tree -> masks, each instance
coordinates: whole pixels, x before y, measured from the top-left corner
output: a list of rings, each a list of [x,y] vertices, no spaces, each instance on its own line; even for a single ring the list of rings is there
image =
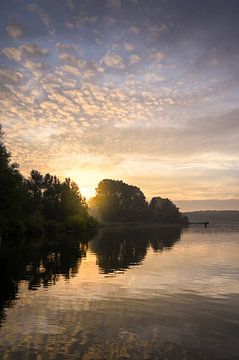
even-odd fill
[[[54,174],[54,176],[47,173],[43,178],[43,190],[42,195],[43,207],[43,211],[45,219],[56,220],[54,221],[61,220],[62,215],[61,206],[61,202],[62,186],[60,181]]]
[[[0,233],[10,232],[13,230],[17,233],[23,231],[23,225],[22,221],[24,217],[23,210],[23,204],[26,192],[25,193],[25,188],[23,178],[18,169],[18,165],[14,163],[12,164],[10,163],[11,157],[4,144],[4,135],[0,125]]]
[[[85,216],[87,213],[87,206],[84,198],[81,194],[78,185],[69,178],[66,178],[64,182],[62,183],[61,188],[61,203],[63,214],[64,217],[69,216],[77,215],[77,214]]]
[[[138,187],[127,184],[119,180],[103,179],[98,185],[96,189],[96,196],[92,198],[89,204],[91,210],[94,216],[96,216],[99,220],[107,222],[147,221],[165,224],[187,224],[189,219],[183,217],[176,205],[171,200],[158,197],[153,197],[149,204],[146,202],[144,194]]]
[[[160,197],[153,197],[150,202],[149,207],[150,219],[153,221],[166,224],[172,223],[176,223],[178,224],[182,222],[182,219],[180,211],[172,201],[168,199],[164,199]]]
[[[118,180],[104,179],[98,185],[96,192],[96,196],[91,200],[90,205],[93,209],[94,213],[98,214],[99,218],[104,221],[113,221],[117,222],[126,221],[138,221],[144,219],[145,215],[146,215],[147,205],[144,194],[138,187],[126,184],[122,181]]]
[[[36,170],[32,170],[30,174],[30,177],[27,181],[27,186],[29,197],[30,203],[27,205],[30,206],[31,211],[41,210],[42,209],[43,189],[44,186],[43,181],[43,176]]]
[[[28,179],[26,179],[20,174],[17,164],[10,164],[11,156],[4,144],[3,132],[0,125],[0,235],[3,234],[5,239],[12,234],[13,237],[25,233],[40,233],[59,230],[92,231],[96,230],[97,222],[88,213],[88,209],[85,201],[80,192],[78,185],[69,178],[62,182],[54,175],[47,173],[44,177],[38,170],[32,170]]]
[[[29,198],[28,199],[28,206],[31,210],[31,214],[29,219],[31,231],[41,231],[45,228],[52,231],[59,226],[56,224],[61,224],[68,223],[69,217],[75,216],[78,218],[71,219],[70,223],[77,225],[77,228],[84,226],[89,217],[88,215],[86,203],[80,192],[78,185],[69,178],[62,182],[54,175],[48,173],[43,176],[37,170],[32,170],[29,178],[27,181]]]

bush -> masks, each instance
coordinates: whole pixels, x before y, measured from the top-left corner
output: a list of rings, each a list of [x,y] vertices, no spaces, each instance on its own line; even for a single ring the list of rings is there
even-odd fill
[[[68,217],[65,222],[65,227],[67,231],[78,232],[82,232],[82,233],[90,231],[95,231],[98,225],[98,223],[93,217],[89,216],[84,217],[81,215],[74,215]]]
[[[80,215],[78,215],[68,216],[65,222],[65,226],[66,230],[74,232],[83,232],[87,230],[87,226],[86,219],[85,219]]]

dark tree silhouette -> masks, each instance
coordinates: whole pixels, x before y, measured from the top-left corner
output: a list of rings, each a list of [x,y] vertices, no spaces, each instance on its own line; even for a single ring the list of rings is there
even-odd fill
[[[96,196],[90,201],[90,207],[94,215],[104,222],[112,222],[147,221],[165,224],[187,224],[187,218],[183,217],[179,210],[171,200],[158,197],[154,197],[148,206],[143,193],[138,187],[126,184],[124,182],[116,180],[105,179],[99,183],[96,192]]]
[[[180,223],[182,219],[181,220],[181,215],[178,208],[176,206],[172,201],[168,199],[164,199],[160,197],[154,197],[150,202],[149,207],[150,219],[151,219],[156,222],[163,223]]]
[[[71,231],[82,232],[95,230],[97,226],[96,220],[88,214],[88,208],[85,200],[81,194],[78,185],[69,178],[62,182],[54,175],[48,174],[42,175],[38,170],[32,170],[28,179],[25,179],[20,173],[18,169],[18,165],[10,163],[11,157],[4,144],[3,134],[0,126],[0,233],[6,238],[12,236],[22,235],[28,233],[46,233],[60,231]],[[183,217],[179,210],[171,200],[158,197],[154,197],[148,205],[143,193],[138,187],[127,184],[120,180],[104,179],[98,185],[96,192],[96,196],[91,200],[90,205],[92,213],[104,222],[138,222],[147,221],[165,224],[186,224],[188,221],[186,217]]]
[[[3,139],[3,133],[0,125],[0,234],[6,231],[12,231],[18,233],[23,231],[22,220],[24,216],[23,205],[26,195],[25,186],[23,180],[23,178],[18,169],[18,164],[10,164],[11,155],[7,150],[4,144]]]
[[[145,197],[143,193],[138,187],[130,185],[118,180],[104,179],[98,185],[96,191],[96,195],[91,201],[90,205],[94,211],[98,214],[99,218],[105,221],[111,221],[120,222],[140,220],[144,219],[147,207],[147,203]]]
[[[4,144],[3,134],[0,126],[0,234],[5,238],[21,236],[27,233],[36,233],[51,232],[59,230],[75,231],[80,232],[96,230],[97,222],[89,215],[86,203],[80,192],[78,185],[68,178],[63,183],[54,175],[46,174],[44,177],[38,170],[32,170],[28,179],[26,179],[20,174],[17,164],[10,164],[11,156]]]

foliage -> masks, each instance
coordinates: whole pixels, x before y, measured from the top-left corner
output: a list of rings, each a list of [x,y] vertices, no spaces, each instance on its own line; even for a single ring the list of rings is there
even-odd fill
[[[150,202],[149,207],[150,219],[157,222],[162,223],[180,223],[181,221],[181,215],[178,208],[175,205],[172,201],[168,199],[164,199],[160,197],[154,197]]]
[[[91,200],[90,205],[98,214],[99,218],[105,221],[128,221],[143,220],[145,216],[145,211],[147,208],[147,203],[145,197],[143,193],[138,187],[126,184],[122,181],[106,179],[99,183],[96,192],[96,196]]]
[[[20,173],[18,169],[18,164],[10,164],[11,156],[4,145],[3,138],[3,134],[0,126],[0,232],[4,237],[21,236],[25,233],[50,233],[65,229],[65,222],[70,221],[75,231],[85,231],[96,227],[96,222],[88,213],[88,209],[85,201],[80,192],[78,185],[69,178],[62,182],[54,175],[47,174],[43,175],[38,170],[32,170],[28,179],[25,179]]]
[[[19,172],[17,164],[10,164],[10,154],[7,150],[3,142],[3,134],[0,126],[0,233],[4,232],[10,228],[15,228],[18,233],[23,227],[21,220],[24,215],[23,212],[23,205],[26,193],[26,190],[22,175]]]
[[[149,204],[148,204],[143,193],[139,188],[117,180],[105,179],[99,183],[96,191],[96,195],[90,202],[90,208],[93,214],[102,221],[109,222],[147,221],[164,224],[178,224],[187,223],[187,218],[183,217],[179,210],[171,200],[158,197],[153,197]]]
[[[5,237],[12,237],[21,236],[25,233],[52,233],[57,231],[86,232],[96,229],[98,224],[96,220],[88,214],[88,207],[85,200],[81,194],[78,185],[69,178],[66,178],[63,182],[54,175],[48,174],[42,175],[38,170],[32,170],[28,179],[25,179],[20,173],[17,164],[10,163],[11,157],[4,144],[3,134],[0,126],[0,233]],[[172,201],[158,197],[153,198],[148,205],[143,193],[138,187],[127,184],[119,180],[104,179],[98,185],[96,192],[96,196],[90,201],[91,213],[103,222],[115,222],[148,221],[166,224],[171,223],[187,223],[188,219],[181,214],[178,209]]]

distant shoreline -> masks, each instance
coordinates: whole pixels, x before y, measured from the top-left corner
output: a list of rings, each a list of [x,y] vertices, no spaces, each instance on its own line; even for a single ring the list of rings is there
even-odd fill
[[[221,223],[239,223],[239,211],[237,210],[223,210],[225,211],[219,210],[208,210],[204,211],[200,211],[184,212],[183,214],[187,216],[189,220],[190,224],[192,222],[204,222],[208,221],[210,224]]]
[[[107,222],[109,223],[103,222],[105,223],[100,223],[99,228],[110,227],[176,227],[185,228],[189,226],[186,224],[181,224],[179,223],[175,224],[169,223],[165,224],[161,224],[156,222]]]

